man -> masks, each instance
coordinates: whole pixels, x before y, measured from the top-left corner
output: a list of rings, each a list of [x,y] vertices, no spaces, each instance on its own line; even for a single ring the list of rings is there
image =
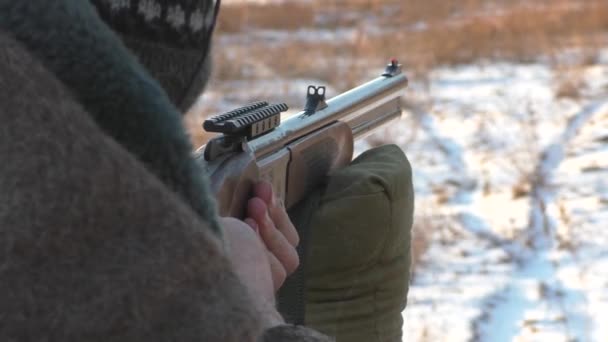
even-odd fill
[[[2,91],[0,154],[5,165],[0,170],[0,225],[2,240],[0,244],[0,304],[4,318],[0,322],[0,340],[37,340],[63,341],[204,340],[233,341],[264,340],[322,341],[328,338],[308,329],[286,325],[273,307],[272,294],[298,262],[292,251],[297,242],[284,211],[273,204],[268,185],[259,184],[249,205],[249,223],[258,233],[238,221],[217,218],[199,167],[190,158],[191,149],[175,107],[186,108],[203,86],[208,73],[208,52],[216,9],[210,1],[97,0],[17,1],[0,0],[1,60],[0,79]],[[273,246],[271,236],[284,238]]]
[[[320,333],[284,324],[272,305],[273,283],[266,253],[251,229],[243,223],[224,220],[224,243],[219,240],[217,219],[199,168],[190,157],[191,149],[172,101],[123,46],[119,38],[102,22],[91,2],[77,0],[0,2],[1,52],[0,58],[1,116],[0,153],[5,164],[0,169],[0,293],[0,340],[13,341],[182,341],[327,340]],[[129,9],[139,21],[140,9],[147,19],[157,8],[150,2],[154,6]],[[172,83],[165,85],[173,97],[188,90]],[[208,2],[184,1],[206,13]],[[101,2],[97,5],[115,9],[128,2]],[[243,265],[255,266],[261,271],[251,275]],[[257,217],[256,207],[261,199],[252,201],[251,215]],[[259,231],[266,228],[263,221],[257,221]],[[208,39],[209,31],[199,31]],[[197,56],[203,62],[206,53]]]

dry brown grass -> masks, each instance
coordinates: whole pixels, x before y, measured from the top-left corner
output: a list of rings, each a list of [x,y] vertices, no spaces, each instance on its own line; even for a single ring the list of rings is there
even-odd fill
[[[557,98],[566,98],[576,100],[581,98],[582,94],[583,85],[584,85],[583,81],[579,79],[562,79],[558,85],[555,94]]]
[[[584,68],[589,65],[594,63],[587,60],[590,56],[582,59],[579,65],[567,66],[561,67],[556,70],[556,76],[554,82],[555,96],[559,99],[565,99],[578,100],[582,97],[586,87],[584,77]]]
[[[608,30],[608,3],[594,3],[590,2],[579,8],[573,8],[566,6],[558,6],[547,8],[538,8],[526,6],[512,7],[500,14],[487,13],[448,23],[437,22],[430,25],[427,30],[416,32],[404,32],[396,38],[398,43],[391,48],[392,54],[401,55],[412,64],[425,70],[436,65],[467,63],[486,58],[522,61],[530,61],[542,54],[551,56],[565,47],[598,44],[598,35]],[[387,42],[375,43],[378,46],[391,46]],[[373,46],[375,41],[369,41]],[[371,52],[376,49],[368,48]]]
[[[248,54],[250,58],[256,58],[283,77],[308,77],[332,82],[341,81],[346,88],[362,78],[359,67],[342,74],[329,63],[310,63],[319,57],[334,58],[348,57],[347,61],[364,59],[370,63],[380,63],[392,56],[399,57],[411,74],[423,74],[434,66],[473,62],[483,59],[495,59],[525,61],[532,61],[540,55],[551,56],[566,47],[584,46],[594,48],[600,46],[608,29],[608,2],[601,0],[590,0],[578,1],[568,0],[536,1],[533,5],[525,1],[487,0],[416,0],[405,1],[389,0],[382,1],[372,0],[339,1],[335,0],[309,4],[289,2],[272,5],[241,5],[222,8],[220,28],[225,32],[237,32],[257,27],[285,30],[339,26],[349,26],[357,30],[357,37],[353,40],[316,43],[288,39],[272,46],[252,46]],[[398,31],[389,34],[373,35],[358,24],[371,16],[375,16],[379,24]],[[218,67],[222,70],[222,77],[239,78],[239,69],[226,70],[221,64],[228,59],[220,52]],[[414,23],[424,23],[423,29],[412,29]],[[332,19],[318,22],[314,19],[322,16]]]
[[[254,3],[232,4],[222,5],[221,14],[218,19],[218,29],[222,32],[240,32],[251,27],[260,28],[291,30],[304,27],[309,27],[313,25],[315,13],[313,7],[306,3],[290,2],[286,2],[279,4],[267,5]]]

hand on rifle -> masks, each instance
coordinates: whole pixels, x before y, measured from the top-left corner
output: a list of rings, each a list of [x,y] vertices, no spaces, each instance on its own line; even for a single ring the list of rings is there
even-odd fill
[[[267,250],[267,254],[271,269],[274,287],[275,292],[279,289],[284,282],[287,276],[293,273],[299,265],[299,258],[296,249],[299,242],[299,236],[294,226],[289,218],[282,202],[273,193],[271,184],[267,182],[260,182],[254,186],[254,197],[248,201],[246,223],[258,233]]]
[[[260,182],[254,186],[253,197],[248,202],[245,222],[232,218],[222,218],[221,223],[223,227],[224,237],[229,247],[229,257],[237,274],[245,286],[249,289],[254,300],[268,321],[267,325],[270,326],[282,323],[282,319],[274,307],[274,295],[284,282],[287,276],[294,272],[300,263],[296,248],[299,242],[299,237],[295,228],[288,216],[284,206],[281,201],[275,198],[270,184],[266,182]]]

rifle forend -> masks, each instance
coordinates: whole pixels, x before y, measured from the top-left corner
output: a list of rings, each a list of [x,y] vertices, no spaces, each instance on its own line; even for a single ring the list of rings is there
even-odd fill
[[[345,166],[352,160],[354,140],[362,137],[379,127],[402,115],[400,96],[407,86],[408,81],[397,61],[392,59],[381,76],[325,102],[325,87],[309,86],[305,110],[280,123],[280,113],[288,108],[285,104],[270,105],[261,101],[206,120],[203,128],[209,131],[222,133],[197,151],[195,156],[203,165],[210,176],[212,189],[216,193],[220,215],[242,218],[249,198],[252,184],[262,178],[272,183],[275,193],[284,203],[287,208],[291,207],[322,182],[325,177],[332,171]]]

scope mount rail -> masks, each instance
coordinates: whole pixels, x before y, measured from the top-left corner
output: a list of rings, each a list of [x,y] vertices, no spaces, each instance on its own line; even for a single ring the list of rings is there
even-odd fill
[[[259,136],[264,134],[280,125],[280,114],[289,109],[285,103],[273,104],[269,104],[263,100],[213,117],[204,121],[203,128],[208,132],[222,133],[223,135],[210,141],[205,148],[205,160],[212,160],[224,154],[232,152],[238,152],[244,142],[254,139]]]

